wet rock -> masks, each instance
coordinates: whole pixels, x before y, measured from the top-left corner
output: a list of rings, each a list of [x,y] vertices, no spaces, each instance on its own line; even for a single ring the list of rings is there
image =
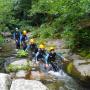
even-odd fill
[[[29,80],[21,79],[17,79],[19,80],[14,80],[12,83],[10,90],[48,90],[48,88],[39,81],[33,80]]]
[[[90,86],[90,60],[74,60],[73,62],[68,64],[67,66],[67,70],[66,71],[74,78],[78,81],[81,82],[79,83],[87,87]]]
[[[10,64],[18,66],[20,66],[18,67],[29,64],[31,67],[33,65],[31,61],[29,61],[26,59],[21,59],[16,61],[15,61]]]
[[[10,90],[11,79],[10,75],[2,73],[0,73],[0,90]]]
[[[82,76],[90,76],[90,60],[76,60],[73,62],[76,69],[80,72]]]
[[[55,81],[57,82],[52,82],[45,85],[50,89],[48,90],[65,90],[60,88],[60,87],[63,86],[64,86],[64,83],[59,81]],[[62,87],[62,88],[63,88],[64,87]]]
[[[46,78],[45,73],[38,71],[30,71],[28,74],[27,72],[26,79],[37,80],[45,80]]]
[[[21,70],[16,73],[16,78],[25,78],[25,77],[27,73],[27,71],[23,70]]]

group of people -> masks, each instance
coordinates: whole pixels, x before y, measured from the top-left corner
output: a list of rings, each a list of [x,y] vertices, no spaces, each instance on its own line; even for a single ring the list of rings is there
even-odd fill
[[[55,48],[53,46],[49,48],[49,52],[47,52],[46,48],[45,50],[45,45],[44,44],[40,44],[38,47],[37,44],[35,41],[35,39],[31,38],[28,45],[27,44],[28,37],[27,36],[27,32],[25,31],[22,32],[24,33],[20,33],[17,29],[16,32],[14,34],[14,38],[16,42],[16,48],[19,49],[20,49],[20,46],[22,46],[23,50],[28,51],[29,55],[30,56],[35,59],[36,62],[40,62],[45,63],[45,64],[47,68],[50,64],[55,72],[56,71],[57,71],[56,65],[54,63],[56,62],[56,58],[57,54],[55,51]],[[63,60],[66,58],[62,57],[62,55],[60,55],[62,61]]]

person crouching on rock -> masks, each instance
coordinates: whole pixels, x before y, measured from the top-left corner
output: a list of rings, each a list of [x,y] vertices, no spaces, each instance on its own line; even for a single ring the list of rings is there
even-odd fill
[[[36,54],[36,64],[37,62],[41,63],[45,63],[46,52],[45,47],[42,43],[41,45],[40,43],[38,51]]]
[[[56,59],[56,55],[55,48],[54,47],[50,47],[50,49],[48,55],[46,57],[46,62],[47,60],[46,64],[47,62],[46,66],[47,68],[49,64],[49,67],[51,65],[54,71],[58,71],[58,69],[56,65],[55,66]]]
[[[30,55],[32,60],[35,56],[35,55],[37,52],[38,51],[37,44],[36,44],[34,39],[32,39],[34,38],[30,39],[29,45],[27,46],[26,51],[30,52],[29,53],[29,57]]]

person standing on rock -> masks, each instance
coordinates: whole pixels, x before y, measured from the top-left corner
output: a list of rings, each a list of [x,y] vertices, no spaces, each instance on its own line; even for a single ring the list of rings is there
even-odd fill
[[[27,31],[25,29],[22,34],[21,41],[21,43],[27,41],[28,39],[27,35]]]
[[[17,27],[15,31],[13,34],[13,38],[15,41],[16,45],[16,49],[20,49],[20,39],[22,35],[21,34],[21,33]]]
[[[24,51],[27,47],[27,43],[28,39],[27,35],[27,31],[24,30],[20,39],[21,44]]]

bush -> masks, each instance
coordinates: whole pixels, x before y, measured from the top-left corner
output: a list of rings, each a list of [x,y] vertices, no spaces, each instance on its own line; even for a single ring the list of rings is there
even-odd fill
[[[0,35],[0,44],[1,46],[4,41],[4,38]]]
[[[27,52],[23,50],[19,50],[17,53],[17,57],[21,57],[19,58],[23,57],[27,57],[28,55],[28,53]]]
[[[16,72],[20,70],[28,70],[26,71],[31,70],[31,66],[27,64],[26,65],[18,66],[10,64],[9,65],[8,67],[7,65],[7,72]]]

